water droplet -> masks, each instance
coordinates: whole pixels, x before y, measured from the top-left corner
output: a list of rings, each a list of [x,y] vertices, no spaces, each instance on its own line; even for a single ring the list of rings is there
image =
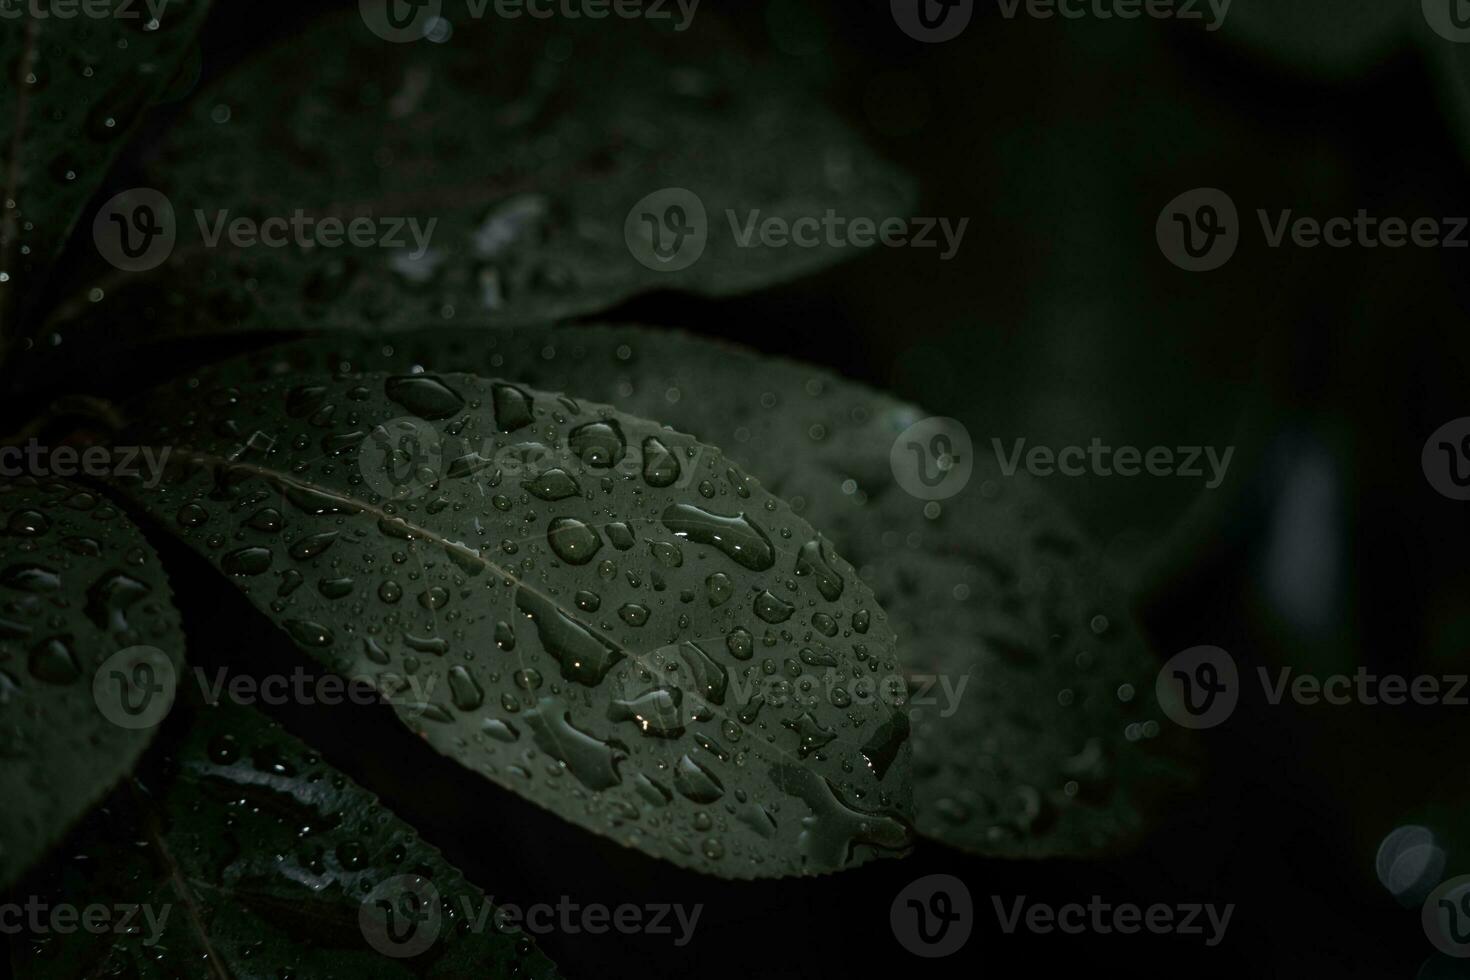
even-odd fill
[[[743,514],[732,516],[722,516],[688,504],[672,504],[663,512],[662,522],[675,534],[701,544],[712,545],[741,566],[754,571],[768,570],[774,563],[774,550],[767,536]]]

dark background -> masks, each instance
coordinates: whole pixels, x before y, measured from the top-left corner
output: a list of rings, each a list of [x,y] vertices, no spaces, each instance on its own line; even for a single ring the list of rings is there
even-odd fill
[[[704,0],[699,9],[732,19],[772,71],[816,88],[883,153],[918,178],[921,215],[971,219],[962,250],[948,263],[931,251],[879,249],[813,278],[732,301],[650,295],[596,318],[686,328],[823,365],[965,421],[978,446],[1025,437],[1028,443],[1237,446],[1228,482],[1211,493],[1194,481],[1054,477],[1048,485],[1097,537],[1138,591],[1138,613],[1161,656],[1206,642],[1230,650],[1244,672],[1290,664],[1300,671],[1467,672],[1470,631],[1465,507],[1433,492],[1419,466],[1428,433],[1466,409],[1467,251],[1266,248],[1255,208],[1326,218],[1358,210],[1413,219],[1470,214],[1462,139],[1470,129],[1412,45],[1331,79],[1224,31],[1171,21],[1009,20],[983,1],[964,36],[944,45],[920,45],[895,28],[886,0]],[[497,901],[705,904],[693,944],[676,949],[668,936],[552,935],[539,940],[566,976],[854,976],[915,973],[1005,977],[1073,968],[1139,976],[1414,977],[1432,954],[1414,909],[1403,909],[1376,879],[1373,853],[1386,832],[1410,821],[1430,825],[1450,854],[1446,875],[1470,871],[1470,775],[1464,761],[1469,708],[1269,707],[1251,684],[1238,712],[1204,737],[1212,765],[1202,793],[1129,857],[1096,862],[983,860],[921,841],[912,857],[814,881],[728,883],[688,874],[577,830],[403,739],[370,709],[297,709],[277,716],[374,791]],[[990,899],[1085,903],[1096,893],[1111,902],[1235,904],[1225,942],[1207,949],[1203,937],[1003,934]],[[218,575],[173,575],[199,662],[253,660],[262,674],[294,665],[296,654]],[[1153,224],[1165,202],[1200,185],[1227,190],[1248,223],[1238,255],[1216,273],[1182,273],[1159,254]],[[938,871],[960,876],[976,900],[976,931],[962,952],[937,962],[913,958],[891,936],[888,907],[908,881]],[[220,4],[204,35],[203,82],[332,3]],[[117,369],[131,379],[182,369],[197,349]],[[196,559],[163,543],[165,557],[187,570]]]

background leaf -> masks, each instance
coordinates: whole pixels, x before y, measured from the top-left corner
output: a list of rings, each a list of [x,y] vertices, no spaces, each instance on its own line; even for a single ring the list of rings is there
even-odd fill
[[[1220,34],[1227,39],[1240,42],[1279,65],[1312,76],[1338,80],[1357,76],[1380,64],[1406,44],[1411,17],[1420,19],[1419,0],[1293,0],[1287,4],[1270,0],[1233,0]]]
[[[145,912],[135,916],[136,930],[35,937],[16,947],[12,964],[20,977],[191,976],[270,980],[286,977],[458,978],[472,976],[554,977],[554,968],[529,937],[497,931],[488,899],[373,796],[327,765],[319,756],[251,708],[227,704],[193,710],[177,743],[153,756],[142,774],[82,824],[66,844],[65,857],[38,880],[36,895],[45,906],[147,906],[161,928],[155,929]],[[430,919],[385,945],[392,957],[374,949],[360,920],[360,906],[423,884],[422,894],[440,899],[439,930]]]
[[[161,685],[182,669],[183,637],[165,573],[138,529],[114,506],[73,482],[21,478],[0,480],[0,724],[3,728],[0,777],[0,889],[8,885],[62,837],[68,828],[130,770],[153,737],[155,724],[173,691],[169,688],[155,707],[149,695],[132,689],[134,664],[147,664]],[[127,679],[128,691],[110,686],[114,669]],[[123,710],[123,698],[145,710],[135,714]]]
[[[359,370],[443,370],[454,364],[521,378],[540,387],[577,389],[637,414],[657,416],[705,441],[728,446],[728,454],[827,534],[873,586],[899,637],[908,668],[963,687],[953,715],[937,717],[944,704],[915,711],[918,828],[924,833],[982,853],[1028,856],[1093,853],[1136,840],[1163,802],[1190,782],[1183,764],[1192,751],[1152,701],[1157,663],[1138,635],[1124,597],[1111,583],[1095,550],[1034,481],[1002,475],[989,455],[980,452],[970,484],[958,497],[927,507],[895,484],[889,456],[896,438],[926,412],[810,366],[674,332],[622,327],[564,327],[479,333],[443,331],[378,339],[305,341],[256,356],[259,379],[336,366]]]
[[[748,59],[710,11],[701,11],[686,31],[648,20],[611,31],[600,21],[451,17],[442,42],[387,43],[369,31],[356,11],[326,18],[204,90],[159,153],[147,180],[167,194],[178,217],[179,237],[171,259],[151,274],[102,273],[103,303],[81,299],[57,315],[83,317],[69,332],[100,331],[124,312],[133,329],[151,336],[242,330],[395,328],[427,321],[504,324],[560,318],[604,309],[638,292],[667,288],[721,296],[800,276],[851,256],[854,248],[737,248],[725,210],[789,219],[834,210],[846,217],[904,216],[913,202],[909,180],[863,147],[845,124],[793,87],[793,80]],[[230,219],[294,215],[413,219],[433,233],[423,254],[405,229],[402,248],[207,248],[195,211],[211,226],[222,209]],[[671,186],[692,190],[707,212],[708,244],[701,258],[683,271],[654,271],[636,261],[625,239],[625,221],[640,200]]]
[[[832,871],[909,845],[908,725],[892,630],[855,571],[808,524],[719,453],[687,436],[602,406],[468,375],[304,375],[246,382],[226,367],[155,394],[140,409],[140,439],[172,448],[177,470],[155,490],[123,483],[135,500],[223,570],[308,653],[347,676],[374,680],[412,730],[471,769],[586,828],[695,870],[730,877],[766,877]],[[206,407],[179,416],[180,406],[196,400],[203,391]],[[884,697],[883,681],[896,681],[897,695]]]
[[[0,97],[0,274],[0,327],[14,328],[13,320],[38,299],[48,270],[71,232],[84,205],[102,183],[111,164],[152,102],[165,92],[185,62],[209,7],[209,0],[169,0],[156,22],[145,3],[112,0],[85,5],[88,10],[104,8],[112,13],[104,19],[85,15],[78,6],[71,17],[8,16],[0,33],[0,62],[7,80]],[[14,13],[35,6],[15,4]],[[0,328],[0,345],[9,336]]]

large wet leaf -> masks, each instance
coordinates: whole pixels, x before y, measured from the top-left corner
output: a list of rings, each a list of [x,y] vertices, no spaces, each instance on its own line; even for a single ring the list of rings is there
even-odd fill
[[[916,676],[915,693],[936,703],[914,707],[917,824],[922,833],[981,853],[1005,855],[1086,854],[1136,841],[1167,797],[1187,783],[1182,736],[1162,715],[1151,697],[1158,664],[1135,630],[1123,595],[1111,586],[1095,550],[1033,481],[1001,475],[987,454],[979,454],[969,484],[957,497],[927,506],[897,486],[889,459],[895,441],[924,411],[813,367],[669,331],[600,327],[564,327],[476,333],[439,331],[374,340],[306,341],[256,356],[246,374],[260,379],[347,365],[356,370],[446,370],[455,365],[520,377],[543,388],[577,390],[727,447],[725,452],[825,532],[873,586],[898,635],[904,660]]]
[[[0,889],[10,884],[133,767],[154,735],[154,726],[171,703],[170,677],[182,667],[183,637],[165,573],[137,528],[113,506],[74,483],[25,477],[0,481],[0,741]]]
[[[450,18],[447,40],[390,44],[371,33],[356,13],[327,19],[208,88],[159,154],[150,182],[166,192],[179,219],[172,259],[150,275],[120,274],[101,283],[109,299],[77,305],[100,330],[126,309],[131,328],[152,334],[416,325],[425,321],[508,324],[600,311],[637,292],[669,288],[722,296],[798,276],[854,255],[855,247],[768,247],[739,247],[731,222],[836,214],[845,218],[904,216],[911,201],[908,180],[867,151],[845,125],[770,69],[754,64],[704,10],[683,32],[660,22]],[[377,218],[373,247],[296,247],[294,231],[285,247],[209,247],[200,220],[213,234],[219,220],[289,218],[300,212],[309,220]],[[634,257],[624,229],[646,237],[651,219],[668,249],[687,241],[690,249],[647,267]],[[702,256],[686,267],[700,234],[675,235],[700,224],[701,207],[707,239]],[[688,189],[700,200],[648,198],[669,187]],[[399,246],[376,247],[390,233]]]
[[[72,16],[34,16],[34,10],[48,11],[47,4],[12,4],[0,32],[0,67],[5,73],[5,85],[0,88],[0,318],[9,318],[34,301],[46,273],[70,233],[83,206],[99,186],[134,125],[174,79],[210,6],[208,0],[170,0],[165,4],[128,0],[107,0],[72,7]],[[84,11],[107,11],[100,18]]]
[[[82,823],[66,843],[65,858],[35,882],[33,894],[49,908],[64,903],[83,909],[100,906],[111,912],[110,926],[127,913],[131,928],[26,936],[13,944],[16,975],[35,978],[87,976],[194,977],[275,980],[285,977],[459,978],[464,977],[554,977],[554,967],[527,936],[499,931],[489,899],[375,798],[251,708],[228,705],[196,709],[176,744],[158,746],[136,778]],[[396,907],[405,916],[391,922],[381,901]]]
[[[910,803],[908,725],[892,629],[851,566],[799,516],[715,450],[681,434],[602,406],[502,382],[446,375],[300,376],[235,384],[224,375],[160,391],[140,407],[140,442],[171,447],[176,467],[157,489],[124,484],[135,499],[228,575],[308,653],[336,670],[386,689],[402,721],[446,755],[584,827],[696,870],[737,878],[826,872],[907,847]]]

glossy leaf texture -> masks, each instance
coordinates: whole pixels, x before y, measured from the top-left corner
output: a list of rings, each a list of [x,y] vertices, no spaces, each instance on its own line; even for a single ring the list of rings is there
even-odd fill
[[[743,248],[739,238],[754,220],[905,215],[913,200],[910,180],[863,146],[854,132],[784,76],[747,58],[711,11],[701,10],[686,30],[658,20],[499,19],[492,6],[483,18],[446,12],[432,39],[390,44],[371,32],[356,12],[325,19],[207,88],[160,151],[149,180],[171,200],[179,233],[170,259],[151,273],[102,275],[100,304],[83,297],[58,313],[58,322],[81,316],[63,336],[105,329],[125,308],[134,330],[153,336],[256,330],[395,328],[427,321],[498,325],[561,318],[605,309],[641,291],[670,289],[720,296],[784,281],[853,256],[852,247],[764,247],[758,230]],[[666,252],[692,242],[673,259],[640,264],[628,241],[653,241],[650,222]],[[243,218],[258,224],[276,244],[232,245],[228,225]],[[319,221],[367,221],[362,238],[318,239]],[[699,199],[652,197],[670,188],[686,189]],[[264,226],[300,215],[303,230]]]
[[[893,633],[869,590],[825,538],[716,450],[680,433],[593,403],[466,374],[313,375],[236,383],[228,367],[151,395],[139,409],[138,442],[171,448],[171,473],[156,489],[124,481],[122,490],[226,574],[309,655],[349,677],[368,679],[386,694],[402,721],[441,752],[578,825],[686,867],[731,878],[823,873],[907,849],[910,840],[909,729]]]
[[[13,4],[0,32],[0,66],[5,72],[5,84],[0,89],[0,274],[0,314],[8,319],[33,304],[50,267],[138,121],[153,102],[164,94],[194,48],[194,38],[209,10],[209,0],[174,0],[162,5],[121,0],[73,6],[70,16],[59,15],[48,4]],[[152,7],[162,6],[161,15],[154,20]],[[83,11],[105,12],[105,17]]]
[[[184,639],[165,573],[137,527],[113,505],[75,483],[24,477],[0,480],[0,719],[5,747],[0,770],[0,887],[5,887],[54,845],[70,826],[130,770],[154,736],[154,725],[167,709],[171,689],[156,694],[182,669]]]
[[[897,485],[890,454],[899,435],[928,412],[817,368],[668,330],[568,326],[482,333],[438,330],[389,338],[312,339],[254,355],[247,375],[261,379],[344,366],[353,370],[444,370],[456,365],[523,378],[539,387],[579,390],[636,414],[654,416],[717,445],[823,531],[873,586],[899,637],[902,657],[913,675],[917,827],[924,834],[979,853],[1007,856],[1085,855],[1116,850],[1137,841],[1195,779],[1197,747],[1160,712],[1152,691],[1158,666],[1092,544],[1033,479],[1002,475],[994,462],[978,452],[971,481],[955,498],[926,505]]]
[[[527,935],[505,930],[486,896],[370,794],[255,710],[226,702],[183,713],[135,777],[80,825],[45,872],[29,883],[38,908],[105,909],[107,926],[60,935],[43,931],[13,940],[12,963],[18,977],[69,978],[82,976],[189,977],[277,980],[282,977],[369,978],[553,977],[555,968]]]

